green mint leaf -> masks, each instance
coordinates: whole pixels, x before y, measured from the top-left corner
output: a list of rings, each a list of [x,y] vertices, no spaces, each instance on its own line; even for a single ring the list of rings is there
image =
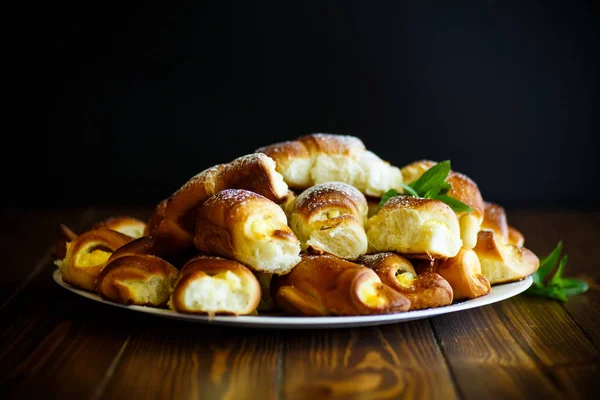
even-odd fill
[[[538,296],[545,297],[563,302],[566,302],[567,300],[566,294],[560,288],[552,287],[541,287],[531,286],[526,293]]]
[[[440,187],[439,195],[443,195],[447,194],[452,187],[448,182],[443,182],[441,186]]]
[[[565,267],[568,260],[568,256],[566,255],[561,258],[558,269],[557,270],[551,280],[549,284],[552,285],[560,286],[560,284],[562,280],[562,275]]]
[[[452,197],[445,195],[436,195],[435,199],[443,202],[450,206],[454,211],[458,213],[461,212],[471,212],[473,211],[471,207]]]
[[[384,196],[382,196],[378,205],[378,210],[390,199],[393,197],[397,196],[399,194],[395,189],[391,189],[382,195]]]
[[[439,186],[429,189],[423,196],[424,198],[433,199],[439,194],[441,187]]]
[[[410,185],[421,197],[431,189],[435,187],[440,187],[445,181],[450,171],[451,167],[450,160],[444,160],[446,161],[439,162],[429,169],[416,181],[410,184]]]
[[[563,245],[562,241],[559,241],[557,245],[553,251],[546,257],[540,260],[540,265],[538,269],[533,275],[533,281],[535,285],[542,285],[545,279],[554,269],[558,261]]]
[[[401,186],[404,188],[405,192],[404,194],[406,195],[410,195],[416,197],[420,197],[418,193],[410,186],[402,183]]]
[[[568,278],[563,278],[560,283],[560,287],[561,287],[563,291],[567,296],[580,294],[586,292],[589,288],[588,284],[583,280]]]

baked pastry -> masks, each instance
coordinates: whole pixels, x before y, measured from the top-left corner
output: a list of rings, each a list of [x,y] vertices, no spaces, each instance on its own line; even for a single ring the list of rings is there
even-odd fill
[[[489,280],[483,275],[481,265],[477,256],[473,250],[462,248],[455,257],[439,262],[436,270],[438,274],[448,281],[453,290],[454,298],[456,300],[470,299],[482,296],[490,292],[491,288]]]
[[[159,203],[154,213],[151,217],[145,235],[152,236],[159,242],[163,242],[159,246],[170,252],[179,252],[193,245],[197,208],[209,197],[222,190],[230,188],[240,188],[250,190],[276,202],[282,202],[288,192],[288,188],[282,177],[275,169],[275,162],[265,154],[253,153],[235,159],[229,163],[216,165],[201,172],[192,178],[168,198]]]
[[[212,315],[221,314],[246,315],[255,311],[261,298],[261,290],[258,280],[250,270],[238,262],[222,258],[199,255],[188,262],[183,268],[171,296],[169,306],[172,310],[183,313],[206,314]]]
[[[289,216],[289,225],[301,243],[302,250],[309,250],[314,253],[319,254],[327,253],[346,259],[355,259],[367,251],[367,238],[364,228],[364,223],[367,218],[368,209],[365,197],[359,190],[349,184],[338,182],[330,182],[315,185],[299,194],[293,206]]]
[[[457,213],[461,232],[462,247],[469,249],[475,247],[477,240],[477,235],[484,217],[484,205],[482,197],[477,184],[471,179],[465,175],[451,170],[446,180],[452,187],[448,192],[448,196],[452,197],[468,205],[472,208],[473,212],[463,212]],[[401,169],[404,182],[409,184],[417,180],[422,174],[437,163],[429,160],[422,160],[411,163]]]
[[[131,217],[127,216],[117,216],[108,218],[98,223],[92,227],[92,229],[105,228],[114,230],[129,236],[133,238],[138,238],[144,235],[146,228],[146,223],[136,218]]]
[[[104,267],[112,253],[120,247],[131,241],[131,237],[116,231],[104,228],[98,228],[86,232],[78,236],[66,245],[66,254],[64,260],[56,260],[55,263],[59,268],[63,281],[73,286],[90,291],[94,291],[96,279]]]
[[[123,304],[144,305],[158,307],[166,306],[179,274],[179,270],[163,259],[155,256],[144,254],[129,254],[111,258],[99,275],[96,281],[96,290],[102,298]]]
[[[479,232],[477,246],[473,249],[479,259],[481,266],[482,274],[489,280],[491,284],[506,283],[521,280],[537,271],[540,262],[538,257],[529,249],[512,244],[508,240],[504,242],[498,239],[496,232],[489,230],[483,230]]]
[[[67,249],[67,243],[71,242],[78,236],[69,227],[64,224],[59,224],[58,231],[58,236],[55,243],[53,254],[54,260],[62,260],[65,258]]]
[[[480,230],[489,230],[493,231],[495,235],[495,239],[502,243],[509,243],[520,247],[524,245],[524,237],[522,233],[515,228],[510,226],[508,223],[505,210],[502,206],[491,202],[484,201],[484,218]]]
[[[292,314],[310,316],[339,315],[360,315],[393,313],[408,311],[411,302],[404,296],[383,283],[374,271],[364,266],[329,255],[310,255],[304,254],[300,263],[288,274],[280,276],[273,276],[271,283],[271,291],[276,307]]]
[[[259,283],[261,290],[261,298],[256,310],[261,312],[268,311],[274,311],[276,308],[273,300],[271,296],[271,290],[270,288],[273,275],[274,274],[262,272],[254,272],[255,275]]]
[[[300,260],[300,243],[287,224],[287,219],[282,208],[272,201],[256,193],[242,189],[226,189],[212,196],[199,208],[194,241],[195,246],[201,253],[220,256],[238,261],[256,271],[280,274],[288,273]]]
[[[449,283],[437,273],[429,271],[417,274],[411,262],[406,258],[392,252],[385,252],[369,255],[365,255],[358,258],[356,262],[372,269],[379,277],[383,283],[389,286],[405,296],[410,300],[410,310],[416,310],[443,306],[451,304],[453,300],[453,291]]]
[[[316,184],[336,181],[348,183],[354,186],[366,195],[380,196],[390,189],[401,190],[402,176],[399,169],[383,160],[371,151],[366,150],[364,143],[358,138],[353,136],[321,133],[316,133],[298,137],[294,140],[277,143],[259,148],[255,151],[268,155],[275,160],[277,171],[281,173],[289,187],[295,190],[304,190]]]
[[[365,226],[369,247],[368,253],[375,253],[391,251],[414,258],[440,258],[444,259],[456,256],[461,247],[460,229],[457,215],[449,206],[438,200],[399,195],[391,198],[381,208],[378,213],[368,219]]]

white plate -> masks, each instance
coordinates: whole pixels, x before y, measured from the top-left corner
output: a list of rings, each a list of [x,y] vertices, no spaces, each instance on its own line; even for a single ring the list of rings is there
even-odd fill
[[[407,321],[455,312],[483,306],[498,302],[517,295],[521,293],[531,286],[532,282],[531,276],[521,281],[493,286],[489,294],[478,298],[453,304],[448,306],[430,309],[391,314],[359,316],[319,317],[305,317],[264,315],[252,316],[215,316],[211,319],[207,316],[178,313],[167,309],[162,309],[143,306],[129,305],[124,305],[101,299],[99,295],[74,288],[63,281],[59,271],[55,270],[53,276],[55,281],[64,288],[86,298],[109,305],[162,317],[208,324],[235,326],[242,328],[284,328],[291,329],[336,328],[381,325]]]

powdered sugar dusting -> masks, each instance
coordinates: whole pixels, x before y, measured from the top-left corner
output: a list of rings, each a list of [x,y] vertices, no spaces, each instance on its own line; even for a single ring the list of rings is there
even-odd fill
[[[339,204],[338,193],[340,193],[356,204],[358,206],[362,203],[364,203],[362,207],[366,207],[366,199],[362,193],[356,188],[349,184],[341,182],[328,182],[326,183],[318,184],[311,187],[302,192],[297,198],[295,204],[295,209],[306,208],[310,214],[316,209],[318,209],[328,205]]]

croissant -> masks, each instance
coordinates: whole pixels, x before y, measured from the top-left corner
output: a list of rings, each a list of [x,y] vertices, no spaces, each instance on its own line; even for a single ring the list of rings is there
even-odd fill
[[[280,276],[273,276],[271,283],[271,291],[276,307],[292,314],[310,316],[339,315],[361,315],[394,313],[408,311],[411,302],[404,296],[383,283],[374,271],[364,266],[329,255],[310,255],[304,254],[300,263],[288,274]]]
[[[467,176],[451,170],[446,180],[452,187],[448,192],[448,196],[452,197],[468,205],[472,208],[473,212],[460,212],[458,215],[461,233],[462,247],[469,249],[475,247],[477,240],[477,235],[484,217],[484,203],[477,184]],[[409,184],[417,180],[423,173],[436,164],[434,161],[426,160],[422,160],[411,163],[401,169],[404,182]]]
[[[380,278],[383,283],[389,286],[405,296],[410,300],[410,310],[414,310],[439,307],[451,304],[453,300],[453,291],[449,283],[437,273],[433,272],[424,272],[417,275],[413,266],[409,260],[392,252],[385,252],[376,254],[361,256],[356,262],[372,269]]]
[[[211,315],[220,314],[247,315],[255,311],[261,298],[261,290],[258,280],[250,270],[238,262],[217,257],[199,255],[188,262],[183,268],[171,296],[169,306],[172,310],[184,313],[207,314]]]
[[[364,143],[358,138],[353,136],[321,133],[316,133],[298,137],[294,140],[282,142],[258,148],[256,152],[264,153],[275,160],[277,171],[281,173],[289,187],[296,190],[304,190],[316,184],[336,181],[343,182],[353,185],[364,194],[379,197],[392,188],[401,190],[402,176],[399,169],[391,165],[370,151],[366,150]]]
[[[477,246],[473,249],[479,259],[483,275],[489,280],[491,284],[506,283],[521,280],[537,271],[540,262],[538,257],[531,251],[524,247],[520,247],[507,241],[498,240],[496,232],[489,230],[483,230],[479,232]]]
[[[491,289],[490,282],[482,273],[481,265],[475,252],[471,249],[462,248],[458,254],[454,257],[440,262],[436,270],[438,274],[444,278],[449,283],[452,288],[455,300],[459,300],[470,299],[482,296],[490,292]]]
[[[104,267],[111,254],[120,247],[131,241],[131,237],[116,231],[104,228],[98,228],[86,232],[78,236],[72,241],[67,243],[65,259],[61,260],[56,260],[55,262],[59,268],[63,280],[73,286],[90,291],[95,291],[95,282],[98,276]]]
[[[133,238],[138,238],[144,235],[146,228],[146,223],[136,218],[125,216],[120,216],[116,217],[111,217],[104,220],[98,223],[91,228],[96,229],[102,228],[111,229],[119,232],[129,236]]]
[[[484,201],[484,218],[480,230],[490,230],[494,232],[495,239],[502,243],[509,243],[521,247],[524,245],[524,235],[515,228],[508,224],[505,209],[500,205],[490,202]]]
[[[202,253],[220,256],[238,261],[256,271],[280,274],[288,273],[300,260],[300,243],[292,231],[288,226],[285,214],[281,207],[272,201],[256,193],[242,189],[226,189],[212,196],[199,208],[194,243],[197,249]]]
[[[257,193],[275,202],[282,202],[288,192],[288,188],[282,177],[275,169],[275,162],[265,154],[254,153],[233,159],[230,163],[216,165],[201,172],[192,178],[168,198],[159,203],[149,221],[145,235],[152,236],[159,242],[166,242],[160,246],[172,253],[179,252],[193,245],[197,208],[209,197],[222,190],[230,188],[237,188],[246,189]]]
[[[376,214],[368,219],[365,226],[369,246],[368,253],[374,253],[392,251],[414,258],[439,258],[443,259],[454,257],[459,251],[461,247],[460,229],[457,217],[453,210],[446,204],[437,200],[399,195],[389,199]]]
[[[304,191],[297,197],[289,217],[289,225],[300,241],[302,250],[310,249],[314,253],[321,254],[325,253],[348,259],[355,259],[367,251],[367,237],[363,225],[367,217],[368,209],[365,197],[360,191],[348,184],[340,182],[330,182],[328,183],[318,184]]]
[[[173,265],[161,258],[143,253],[151,248],[152,238],[142,237],[123,246],[112,254],[104,268],[100,273],[96,281],[96,290],[102,298],[123,304],[131,304],[161,307],[166,305],[179,275],[179,271]]]

